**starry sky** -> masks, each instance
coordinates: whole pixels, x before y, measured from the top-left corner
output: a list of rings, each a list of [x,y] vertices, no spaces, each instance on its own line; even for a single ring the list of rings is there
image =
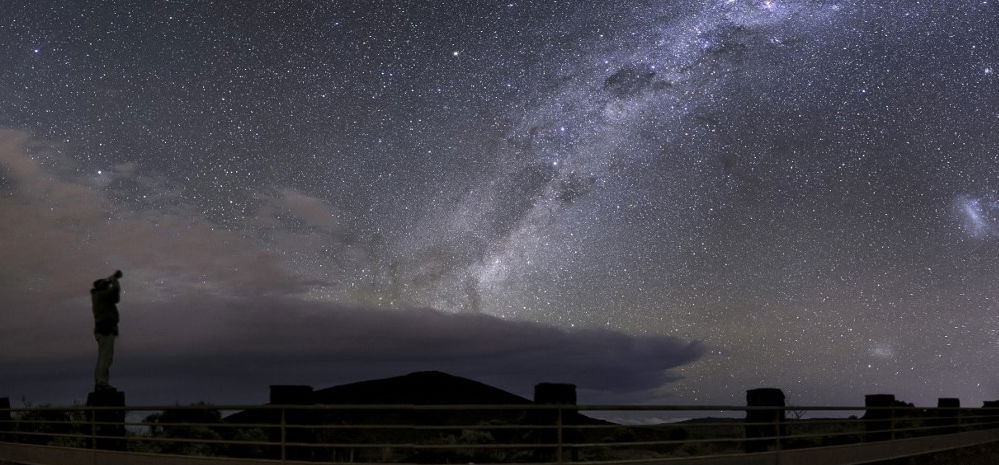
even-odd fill
[[[575,381],[588,401],[742,404],[745,388],[783,387],[791,404],[858,405],[866,393],[887,392],[917,404],[934,405],[937,397],[961,397],[965,406],[999,398],[999,281],[999,1],[674,0],[607,2],[552,0],[445,2],[387,0],[347,2],[9,2],[0,18],[0,305],[0,359],[11,396],[52,402],[78,398],[87,391],[94,353],[87,290],[91,281],[123,268],[122,335],[111,381],[139,400],[264,400],[266,383],[301,383],[321,386],[412,369],[442,368],[526,393],[535,381]]]

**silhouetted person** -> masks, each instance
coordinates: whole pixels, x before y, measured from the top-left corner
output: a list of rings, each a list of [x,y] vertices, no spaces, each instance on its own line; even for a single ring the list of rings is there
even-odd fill
[[[118,281],[124,274],[119,270],[109,277],[96,280],[91,291],[92,307],[95,323],[94,332],[98,347],[98,357],[95,372],[95,390],[107,390],[114,389],[109,383],[109,370],[113,359],[114,347],[114,341],[118,334],[119,313],[116,305],[120,299],[120,287]]]

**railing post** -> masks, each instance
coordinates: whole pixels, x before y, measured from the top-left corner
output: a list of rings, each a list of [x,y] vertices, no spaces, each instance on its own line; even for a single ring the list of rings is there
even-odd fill
[[[281,444],[281,459],[282,463],[286,461],[286,410],[283,406],[281,409],[281,422],[280,426]]]
[[[895,408],[891,408],[889,412],[890,416],[890,440],[896,440],[896,412]]]
[[[557,442],[556,459],[559,464],[563,463],[563,409],[559,406],[557,409]]]
[[[782,447],[782,442],[784,430],[782,426],[782,419],[784,418],[785,412],[783,409],[784,408],[776,407],[774,409],[775,411],[773,416],[774,426],[774,431],[776,431],[775,451],[780,451]]]
[[[88,413],[89,413],[90,424],[91,428],[90,429],[91,449],[96,449],[97,444],[96,433],[96,411],[91,408]]]

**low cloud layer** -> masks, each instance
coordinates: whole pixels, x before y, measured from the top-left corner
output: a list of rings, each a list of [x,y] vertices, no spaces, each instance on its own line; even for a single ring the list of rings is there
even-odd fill
[[[332,285],[289,263],[280,244],[335,246],[343,236],[335,207],[299,191],[279,187],[261,197],[260,207],[246,221],[255,228],[222,228],[176,198],[162,179],[142,176],[142,167],[132,163],[93,176],[79,175],[57,150],[16,131],[0,131],[0,247],[0,340],[0,369],[6,375],[3,396],[57,404],[81,399],[90,388],[95,348],[87,289],[94,279],[124,268],[121,334],[112,382],[129,393],[131,402],[215,401],[229,402],[265,400],[267,384],[304,383],[319,387],[378,376],[391,376],[418,370],[441,370],[478,379],[527,395],[536,381],[572,382],[591,392],[630,393],[656,389],[674,379],[669,370],[699,358],[701,345],[666,336],[633,336],[607,330],[569,331],[481,314],[450,313],[428,309],[388,310],[352,307],[317,297],[314,289]],[[131,195],[149,203],[119,199],[109,185],[131,184]]]
[[[703,353],[700,344],[662,336],[631,336],[608,330],[567,331],[522,321],[512,321],[480,314],[442,312],[428,309],[394,310],[347,308],[295,299],[223,299],[206,297],[168,302],[123,303],[122,335],[113,376],[116,384],[142,399],[159,402],[206,399],[218,402],[261,401],[268,384],[310,384],[320,387],[374,377],[391,376],[419,370],[440,370],[476,379],[525,394],[539,381],[572,382],[584,390],[605,394],[626,394],[657,389],[674,379],[670,369],[697,359]],[[28,353],[0,358],[0,370],[17,374],[8,378],[14,396],[40,392],[61,398],[88,390],[94,342],[78,334],[88,333],[89,323],[85,314],[62,330],[77,336],[56,342],[51,339],[37,344],[60,344],[64,350],[59,356],[33,360]]]

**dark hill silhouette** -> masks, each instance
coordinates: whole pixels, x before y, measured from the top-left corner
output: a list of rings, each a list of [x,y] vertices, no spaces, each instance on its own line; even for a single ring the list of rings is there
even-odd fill
[[[445,404],[496,404],[500,405],[515,404],[531,404],[531,401],[525,398],[477,381],[437,371],[416,372],[401,376],[359,382],[336,386],[316,391],[312,395],[311,403],[318,404],[399,404],[422,405]]]
[[[423,371],[400,376],[358,382],[335,386],[315,391],[309,386],[272,385],[269,405],[409,405],[535,405],[536,402],[480,382],[438,371]],[[367,422],[385,424],[392,418],[401,421],[403,415],[408,420],[428,420],[432,417],[438,422],[458,424],[463,421],[486,421],[524,419],[528,412],[540,414],[538,410],[503,409],[450,411],[446,416],[439,411],[408,412],[389,410],[337,410],[311,409],[296,407],[290,411],[330,420],[336,415],[338,424],[349,418],[363,424]],[[225,420],[232,423],[274,422],[279,420],[278,410],[249,410],[231,415]],[[572,410],[565,410],[563,414],[563,422],[580,424],[605,422],[587,417]],[[530,415],[533,420],[537,415]]]
[[[288,440],[301,444],[423,443],[449,437],[454,441],[470,433],[447,425],[519,425],[524,427],[500,429],[488,432],[489,441],[498,440],[514,443],[554,443],[555,431],[549,428],[558,422],[559,413],[554,409],[530,408],[538,403],[481,382],[437,371],[423,371],[400,376],[357,382],[316,390],[309,386],[272,385],[269,405],[288,405],[288,409],[271,409],[249,410],[232,414],[224,420],[231,424],[276,425],[283,423],[302,426],[287,429]],[[354,460],[364,456],[384,452],[362,448],[318,448],[296,447],[288,457],[313,460]],[[398,457],[372,456],[368,458],[386,461],[400,460],[421,462],[457,459],[440,452],[407,451]],[[536,386],[536,398],[553,399],[552,393],[564,394],[559,403],[575,404],[575,386],[543,384]],[[580,414],[570,407],[561,409],[562,425],[609,424]],[[460,405],[500,406],[495,408],[434,409],[384,408],[393,405],[407,406]],[[258,432],[273,441],[281,439],[277,428],[267,427]],[[548,460],[552,450],[531,451],[531,457]],[[321,406],[352,405],[348,410]],[[496,457],[477,457],[483,461],[496,461]],[[383,406],[379,408],[363,408],[364,405]],[[370,425],[387,425],[373,430]],[[337,425],[335,429],[321,425]],[[369,425],[355,428],[348,425]],[[423,427],[415,430],[410,425]]]

